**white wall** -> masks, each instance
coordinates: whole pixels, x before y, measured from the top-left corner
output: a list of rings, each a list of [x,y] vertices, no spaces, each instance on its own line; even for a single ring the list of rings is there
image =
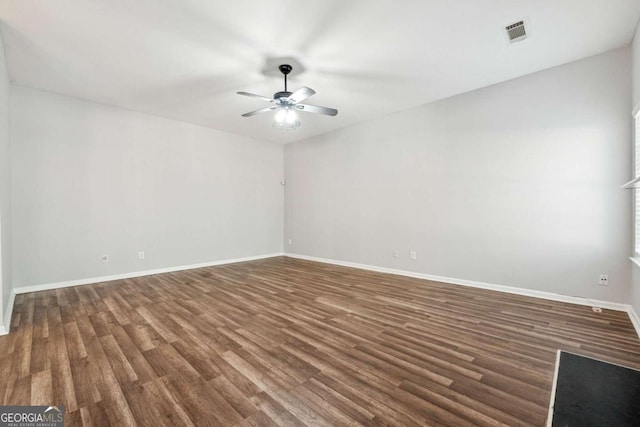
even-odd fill
[[[283,189],[280,183],[283,169],[283,147],[206,128],[25,88],[13,86],[11,96],[12,113],[11,124],[13,171],[13,282],[16,287],[95,277],[281,252],[283,228]],[[146,259],[139,260],[137,251],[145,251]],[[104,264],[100,257],[109,254],[110,261]]]
[[[630,49],[625,48],[403,112],[285,147],[285,252],[449,277],[618,302],[628,302],[631,269],[628,258],[632,232],[630,196],[619,188],[630,177]],[[610,287],[597,286],[599,273],[609,274]],[[409,260],[409,250],[417,251],[417,261]],[[392,258],[392,249],[400,250],[399,259]]]
[[[634,108],[640,104],[640,23],[637,28],[631,45],[632,55],[632,81],[633,93],[632,104]]]
[[[10,86],[8,76],[2,35],[0,33],[0,287],[2,291],[0,295],[0,331],[4,327],[4,315],[7,311],[10,293],[12,289],[11,272],[11,166],[10,123],[9,117],[10,113]]]
[[[632,103],[630,107],[630,112],[636,108],[640,108],[640,24],[637,28],[631,47],[632,55],[632,80],[633,94]],[[640,314],[640,266],[633,264],[632,269],[632,277],[633,277],[631,289],[631,304],[636,312],[636,313]],[[631,248],[628,253],[633,254],[633,249]]]

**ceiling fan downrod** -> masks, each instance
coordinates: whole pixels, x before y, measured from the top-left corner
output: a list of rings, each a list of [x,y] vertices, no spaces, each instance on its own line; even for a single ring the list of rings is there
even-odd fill
[[[292,66],[288,64],[283,64],[279,66],[279,70],[281,71],[284,76],[285,93],[286,91],[287,93],[287,76],[292,70]]]

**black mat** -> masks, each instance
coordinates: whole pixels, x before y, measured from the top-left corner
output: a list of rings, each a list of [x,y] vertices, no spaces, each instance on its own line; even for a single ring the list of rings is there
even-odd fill
[[[568,353],[561,351],[553,410],[552,426],[563,427],[614,426],[618,427],[629,426],[640,426],[640,371],[615,365],[589,358]]]

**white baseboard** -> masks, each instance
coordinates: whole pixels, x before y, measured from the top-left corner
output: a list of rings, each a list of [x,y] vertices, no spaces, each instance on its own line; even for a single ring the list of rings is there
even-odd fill
[[[193,269],[221,265],[257,260],[275,257],[285,255],[282,253],[274,253],[248,257],[215,261],[188,265],[161,268],[152,270],[140,271],[115,275],[97,277],[44,284],[29,286],[15,287],[14,292],[18,294],[48,290],[60,288],[77,286],[138,277]]]
[[[203,263],[171,267],[106,276],[97,277],[29,286],[19,286],[14,288],[11,294],[4,320],[4,327],[0,325],[0,335],[4,335],[9,333],[14,303],[16,294],[49,290],[104,282],[145,276],[200,268],[221,265],[257,260],[275,257],[284,255],[282,252],[262,255],[232,259],[221,260]]]
[[[324,263],[361,269],[378,272],[386,273],[427,280],[471,287],[484,289],[532,297],[549,300],[569,303],[588,306],[592,306],[619,311],[629,312],[630,306],[625,304],[596,300],[573,296],[567,296],[543,291],[539,291],[515,287],[461,279],[420,273],[362,264],[342,261],[309,256],[289,253],[285,253],[284,256],[295,258]]]
[[[632,324],[634,326],[635,330],[639,337],[640,337],[640,318],[634,309],[633,306],[630,305],[628,310],[628,314]]]
[[[11,325],[11,321],[14,304],[16,292],[12,289],[7,306],[7,310],[4,317],[4,326],[0,326],[0,336],[8,334],[10,330]]]
[[[349,262],[322,258],[290,253],[275,253],[263,255],[180,266],[106,276],[29,286],[16,287],[12,291],[4,320],[4,327],[0,325],[0,335],[5,335],[10,331],[11,318],[16,294],[26,293],[68,287],[84,285],[178,271],[264,259],[280,256],[284,256],[318,262],[378,272],[471,287],[491,290],[549,300],[588,306],[595,306],[607,309],[627,312],[636,332],[640,338],[640,318],[631,305],[590,299],[508,286],[426,274]]]

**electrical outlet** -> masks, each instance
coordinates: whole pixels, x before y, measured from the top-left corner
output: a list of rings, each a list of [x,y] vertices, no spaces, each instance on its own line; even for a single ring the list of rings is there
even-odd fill
[[[139,251],[138,256],[139,259],[141,260],[145,258],[145,254],[144,251]]]
[[[107,255],[103,255],[101,259],[102,259],[102,262],[108,262],[109,260],[109,256]]]
[[[393,256],[394,258],[398,258],[399,256],[399,251],[397,250],[393,250]]]
[[[416,260],[417,258],[417,256],[416,251],[410,251],[410,259],[412,260]]]
[[[604,274],[601,274],[599,277],[599,285],[602,286],[608,286],[609,284],[608,279],[608,275]]]
[[[293,241],[292,239],[288,239],[288,245],[292,245]]]

